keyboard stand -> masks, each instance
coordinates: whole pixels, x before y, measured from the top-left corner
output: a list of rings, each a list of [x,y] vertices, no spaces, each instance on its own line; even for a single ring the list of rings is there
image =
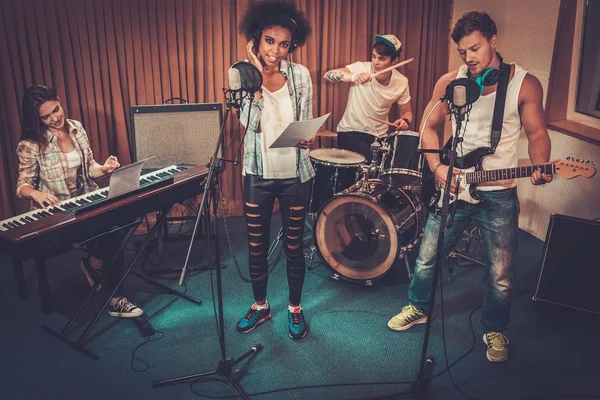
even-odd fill
[[[23,264],[23,260],[17,256],[13,256],[13,267],[17,288],[18,297],[22,300],[26,299],[29,295],[27,287],[25,282],[25,278]]]
[[[99,282],[96,283],[76,313],[67,323],[60,333],[57,332],[45,325],[41,326],[44,331],[64,342],[73,348],[81,352],[92,359],[96,360],[100,357],[85,347],[85,341],[107,307],[118,289],[123,283],[129,273],[131,273],[141,278],[145,281],[163,289],[169,293],[174,294],[196,304],[201,305],[201,301],[191,297],[142,275],[132,271],[133,268],[152,239],[158,230],[162,225],[164,219],[168,213],[168,209],[154,225],[148,233],[144,241],[122,275],[120,280],[107,298],[102,308],[95,315],[77,341],[70,340],[68,336],[73,325],[95,292]],[[113,258],[113,263],[124,249],[129,240],[143,219],[139,218],[135,222],[103,234],[113,233],[120,230],[130,228],[124,240]],[[45,273],[45,264],[44,266],[44,275]],[[88,240],[96,239],[97,237]]]

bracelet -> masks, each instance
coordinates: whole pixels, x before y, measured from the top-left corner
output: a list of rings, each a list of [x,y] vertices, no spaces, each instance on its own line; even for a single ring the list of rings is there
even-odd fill
[[[436,165],[432,171],[434,176],[435,176],[436,172],[442,164],[442,162],[438,162],[438,164]]]
[[[354,73],[351,77],[351,82],[353,83],[357,80],[355,79],[360,73],[358,72],[356,73]]]

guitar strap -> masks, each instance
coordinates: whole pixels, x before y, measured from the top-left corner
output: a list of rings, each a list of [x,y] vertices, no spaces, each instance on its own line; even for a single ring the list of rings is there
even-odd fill
[[[495,151],[501,137],[503,121],[503,117],[505,108],[505,103],[510,73],[512,68],[511,68],[510,64],[505,64],[505,67],[500,69],[496,95],[492,123],[491,137],[490,141],[492,150]]]

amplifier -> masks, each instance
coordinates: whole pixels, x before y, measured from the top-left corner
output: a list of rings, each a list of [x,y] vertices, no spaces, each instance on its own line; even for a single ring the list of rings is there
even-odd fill
[[[542,255],[539,276],[533,300],[551,303],[594,313],[600,314],[600,292],[598,288],[600,284],[600,250],[595,246],[600,246],[600,222],[556,214],[551,214]]]
[[[144,164],[144,169],[154,169],[176,164],[182,164],[203,165],[209,162],[216,148],[222,119],[222,105],[218,103],[197,103],[193,104],[174,104],[131,106],[130,111],[132,126],[131,143],[130,143],[133,162],[153,157]]]

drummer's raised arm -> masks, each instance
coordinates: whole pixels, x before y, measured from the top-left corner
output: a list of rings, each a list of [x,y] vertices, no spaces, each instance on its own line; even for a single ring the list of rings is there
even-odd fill
[[[326,72],[323,78],[332,83],[347,82],[352,82],[353,73],[346,67],[342,67],[344,68],[334,69]]]

